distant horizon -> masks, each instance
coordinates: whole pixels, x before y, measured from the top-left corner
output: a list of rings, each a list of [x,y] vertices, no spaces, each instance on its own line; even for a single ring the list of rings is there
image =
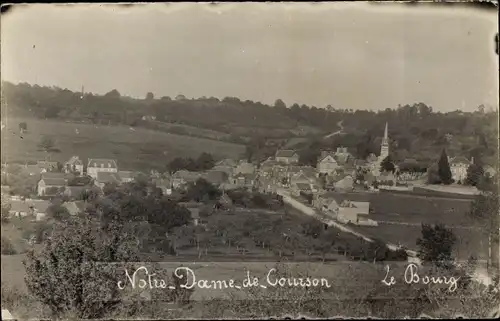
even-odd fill
[[[244,100],[236,96],[217,97],[215,96],[203,96],[199,97],[185,97],[185,100],[191,100],[212,99],[214,98],[221,102],[226,98],[234,98],[239,99],[240,102],[244,103],[247,101],[257,104],[257,103],[274,108],[274,103],[270,104],[250,99],[246,99]],[[1,79],[2,82],[8,82],[14,85],[28,84],[32,87],[37,86],[53,89],[68,90],[74,93],[80,93],[82,90],[72,90],[68,88],[65,88],[54,85],[41,85],[24,82],[14,83],[10,81]],[[472,113],[477,111],[477,109],[466,111],[460,109],[445,111],[436,110],[433,108],[432,112],[445,114],[459,111],[465,113]],[[484,106],[485,112],[498,112],[499,108],[496,106],[481,104]],[[121,97],[136,100],[146,100],[146,97],[135,97],[121,93],[117,88],[116,90],[119,92]],[[84,90],[83,94],[102,97],[114,89],[112,89],[105,93],[97,93]],[[175,96],[158,96],[154,95],[154,100],[160,101],[164,97],[169,97],[173,101],[178,101]],[[359,110],[359,111],[382,112],[386,109],[375,110],[366,108],[361,108],[357,109],[351,109],[354,111]],[[407,105],[411,106],[415,104],[422,103],[430,107],[434,107],[423,101],[417,101],[399,105],[403,106]],[[297,104],[301,107],[304,105],[310,108],[315,107],[321,109],[325,109],[329,106],[317,106],[305,104]],[[346,108],[337,108],[333,106],[331,107],[335,110],[346,110]],[[285,104],[288,109],[297,103],[290,104]],[[387,107],[388,109],[397,110],[398,106],[393,107]],[[282,100],[281,98],[277,98],[277,100]],[[476,107],[482,106],[480,104]]]
[[[336,109],[371,110],[394,109],[401,105],[423,102],[438,112],[475,111],[480,104],[498,111],[498,57],[494,51],[494,37],[498,30],[498,16],[494,13],[467,8],[409,7],[396,4],[336,3],[298,4],[276,3],[223,3],[216,5],[179,3],[175,4],[150,4],[125,8],[111,5],[37,5],[19,6],[1,19],[2,55],[2,80],[17,83],[24,82],[41,86],[66,88],[78,93],[83,85],[86,92],[101,95],[115,89],[128,98],[143,99],[149,91],[157,97],[183,95],[189,99],[205,97],[238,97],[241,101],[250,100],[272,106],[277,98],[289,106],[296,104],[323,108],[329,105]]]

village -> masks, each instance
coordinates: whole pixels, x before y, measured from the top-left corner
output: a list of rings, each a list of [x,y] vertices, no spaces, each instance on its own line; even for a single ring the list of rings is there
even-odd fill
[[[217,161],[213,167],[204,171],[191,171],[183,169],[170,173],[161,173],[153,170],[148,173],[121,170],[116,159],[91,158],[86,161],[78,156],[74,156],[62,165],[58,162],[44,160],[31,165],[2,165],[2,173],[6,177],[20,171],[31,177],[36,184],[36,194],[29,197],[13,194],[8,185],[2,185],[2,198],[8,206],[10,216],[32,217],[36,220],[43,220],[53,199],[64,199],[63,205],[71,215],[75,215],[84,210],[84,194],[90,191],[102,193],[107,185],[118,185],[133,181],[139,176],[146,177],[167,196],[186,189],[191,184],[195,184],[199,179],[203,179],[222,191],[238,190],[257,191],[261,193],[285,197],[293,207],[297,207],[304,213],[303,205],[309,208],[304,211],[313,210],[321,218],[335,221],[339,223],[369,226],[378,226],[377,220],[369,217],[373,211],[368,198],[362,196],[373,193],[388,192],[405,193],[409,195],[428,192],[432,194],[441,193],[452,193],[466,197],[478,194],[477,188],[461,186],[457,184],[446,186],[427,185],[427,173],[406,171],[401,171],[397,164],[393,165],[394,171],[384,171],[382,162],[389,157],[389,130],[386,122],[379,156],[372,154],[365,160],[355,159],[345,147],[337,147],[336,150],[322,151],[316,167],[299,165],[299,156],[296,150],[278,150],[274,156],[258,164],[250,163],[245,160],[224,159]],[[456,182],[464,182],[467,175],[467,169],[474,161],[459,156],[454,158],[448,158],[453,178]],[[199,206],[188,206],[196,223],[200,219],[195,208],[204,205],[199,202]],[[495,176],[495,170],[490,166],[484,168],[486,175]],[[223,192],[222,199],[225,204],[232,203],[227,194]],[[406,165],[415,161],[410,159],[405,161]]]

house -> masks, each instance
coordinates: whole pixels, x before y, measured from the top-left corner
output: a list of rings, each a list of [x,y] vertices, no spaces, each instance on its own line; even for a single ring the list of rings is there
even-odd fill
[[[346,147],[337,147],[337,149],[334,155],[335,155],[335,158],[338,164],[341,165],[345,164],[351,157],[351,155],[348,151]]]
[[[48,172],[59,169],[58,168],[58,162],[52,161],[37,161],[37,166],[43,170],[47,171]]]
[[[449,157],[448,156],[448,161],[450,166],[451,174],[452,172],[452,177],[455,181],[456,182],[464,182],[467,176],[467,171],[469,166],[474,163],[474,159],[469,160],[466,158],[462,156],[458,156],[453,158]]]
[[[305,170],[300,170],[299,172],[290,176],[289,175],[289,180],[290,184],[297,183],[299,182],[304,183],[317,184],[317,179],[314,172],[309,171]]]
[[[299,159],[299,157],[298,153],[293,150],[280,150],[276,152],[275,156],[275,160],[278,162],[288,164],[293,164],[298,163]]]
[[[118,171],[118,175],[123,183],[132,182],[135,178],[136,175],[135,172],[129,171]]]
[[[123,183],[118,173],[108,172],[97,172],[97,176],[95,180],[94,179],[94,184],[101,189],[107,184],[119,184]]]
[[[186,186],[189,183],[193,183],[197,180],[202,176],[200,173],[196,172],[192,172],[185,170],[179,170],[172,175],[172,185],[174,189],[182,188]]]
[[[368,163],[366,160],[360,159],[355,159],[353,163],[354,167],[357,169],[365,169],[367,167]]]
[[[383,185],[390,185],[391,187],[391,181],[394,185],[396,181],[396,179],[395,175],[391,172],[384,172],[382,173],[381,173],[377,180],[381,183],[379,185],[385,186]]]
[[[201,177],[213,185],[217,187],[218,187],[227,182],[228,180],[228,176],[226,172],[222,171],[213,170],[209,170],[209,171],[204,172]]]
[[[254,174],[256,170],[256,168],[254,164],[249,163],[245,161],[242,161],[238,163],[238,164],[235,168],[233,173],[236,174]]]
[[[335,190],[340,191],[352,191],[354,187],[354,180],[352,176],[350,175],[346,175],[345,177],[335,183],[334,182],[334,186]]]
[[[317,191],[312,185],[311,183],[303,182],[296,182],[298,183],[293,183],[291,186],[291,194],[297,197],[303,194],[308,194],[312,196],[313,192]]]
[[[276,185],[272,179],[265,177],[261,177],[259,176],[256,180],[256,184],[259,191],[259,192],[267,194],[267,193],[274,194],[278,191],[277,190]]]
[[[154,180],[153,178],[153,183],[156,187],[161,189],[164,196],[165,195],[171,195],[172,193],[172,183],[170,179],[162,178],[155,178]]]
[[[318,160],[317,166],[317,170],[319,173],[326,174],[330,174],[334,172],[339,166],[339,165],[335,159],[334,155],[332,153],[323,151],[321,154],[320,158]]]
[[[254,174],[247,174],[239,173],[235,175],[234,175],[230,178],[230,182],[234,187],[235,188],[249,188],[253,187],[256,181],[256,175]]]
[[[191,215],[192,221],[193,219],[193,224],[196,226],[200,224],[200,210],[203,205],[203,203],[193,202],[182,202],[177,204],[188,209]]]
[[[359,214],[357,218],[356,225],[365,226],[378,226],[378,222],[369,218],[368,217],[367,215],[363,214]]]
[[[80,213],[84,212],[86,206],[84,201],[73,201],[71,202],[66,202],[61,205],[64,207],[65,207],[70,215],[76,215]]]
[[[228,174],[228,176],[231,176],[233,174],[234,170],[237,165],[237,162],[231,159],[223,159],[215,164],[215,166],[211,169],[215,170],[222,171]]]
[[[88,175],[95,179],[97,178],[97,173],[101,172],[110,173],[116,173],[118,172],[118,168],[117,163],[115,160],[111,159],[89,159],[87,167],[87,175]]]
[[[46,216],[48,207],[51,205],[50,202],[43,200],[25,199],[27,200],[12,200],[9,202],[10,206],[9,213],[12,216],[23,217],[31,215],[34,215],[38,221],[39,220]]]
[[[42,175],[42,179],[38,182],[37,189],[38,196],[55,196],[59,194],[64,192],[67,181],[66,179],[62,178],[44,178]],[[47,174],[49,173],[44,173]]]
[[[83,165],[83,161],[78,158],[80,157],[76,156],[72,156],[64,165],[64,171],[67,173],[78,173],[79,175],[83,175],[84,166]]]
[[[361,202],[346,200],[344,200],[340,205],[338,209],[337,219],[341,222],[345,223],[349,223],[358,224],[358,217],[365,215],[365,216],[369,214],[369,202]],[[361,221],[366,221],[366,219],[362,217]]]
[[[156,120],[156,116],[150,115],[145,115],[144,117],[143,115],[141,119],[145,121],[154,121]]]
[[[149,176],[152,178],[161,178],[161,176],[162,176],[160,172],[156,170],[150,170],[150,172]]]

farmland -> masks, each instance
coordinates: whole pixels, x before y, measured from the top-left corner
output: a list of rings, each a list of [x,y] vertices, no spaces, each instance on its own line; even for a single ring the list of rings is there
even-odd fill
[[[51,160],[63,162],[69,159],[73,155],[79,155],[82,159],[93,158],[112,158],[117,159],[120,168],[127,169],[141,170],[153,168],[162,169],[171,158],[179,156],[195,157],[204,151],[213,154],[215,158],[237,157],[244,152],[244,146],[236,144],[200,138],[171,134],[140,128],[131,129],[126,126],[107,126],[82,123],[71,123],[49,120],[8,118],[7,127],[2,130],[2,162],[20,162],[41,160],[49,156]],[[57,152],[47,153],[41,150],[37,146],[42,136],[53,138]],[[19,135],[18,124],[24,121],[28,124],[28,132],[23,135]]]

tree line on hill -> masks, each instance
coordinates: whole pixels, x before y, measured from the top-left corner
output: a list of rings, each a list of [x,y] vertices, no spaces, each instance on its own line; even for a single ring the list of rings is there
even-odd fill
[[[157,121],[190,125],[244,137],[236,137],[237,143],[241,143],[248,138],[254,139],[249,143],[254,150],[270,144],[270,134],[283,130],[287,131],[284,137],[304,136],[308,138],[300,149],[312,150],[308,145],[316,144],[322,148],[333,148],[337,146],[346,146],[358,158],[364,159],[371,153],[377,154],[380,148],[380,141],[385,122],[389,122],[391,150],[395,161],[402,161],[408,157],[427,162],[439,149],[446,148],[457,154],[462,154],[467,157],[490,157],[494,156],[497,127],[492,113],[481,104],[474,113],[457,111],[444,113],[434,111],[432,107],[420,102],[410,105],[400,105],[393,109],[389,108],[380,111],[360,110],[355,111],[329,105],[324,108],[294,104],[288,107],[279,98],[273,106],[247,100],[242,101],[234,97],[227,97],[223,99],[205,97],[189,99],[181,95],[172,100],[168,97],[156,98],[149,92],[144,99],[134,99],[123,96],[115,89],[102,96],[53,87],[2,82],[3,97],[2,108],[9,106],[7,112],[34,115],[40,118],[49,118],[134,125],[145,115],[155,115]],[[343,122],[345,133],[326,140],[323,136],[336,130],[339,121]],[[306,158],[305,162],[314,163],[314,155]],[[286,141],[282,139],[276,148],[281,148]],[[262,139],[266,144],[257,142]],[[242,127],[248,129],[241,132]]]

